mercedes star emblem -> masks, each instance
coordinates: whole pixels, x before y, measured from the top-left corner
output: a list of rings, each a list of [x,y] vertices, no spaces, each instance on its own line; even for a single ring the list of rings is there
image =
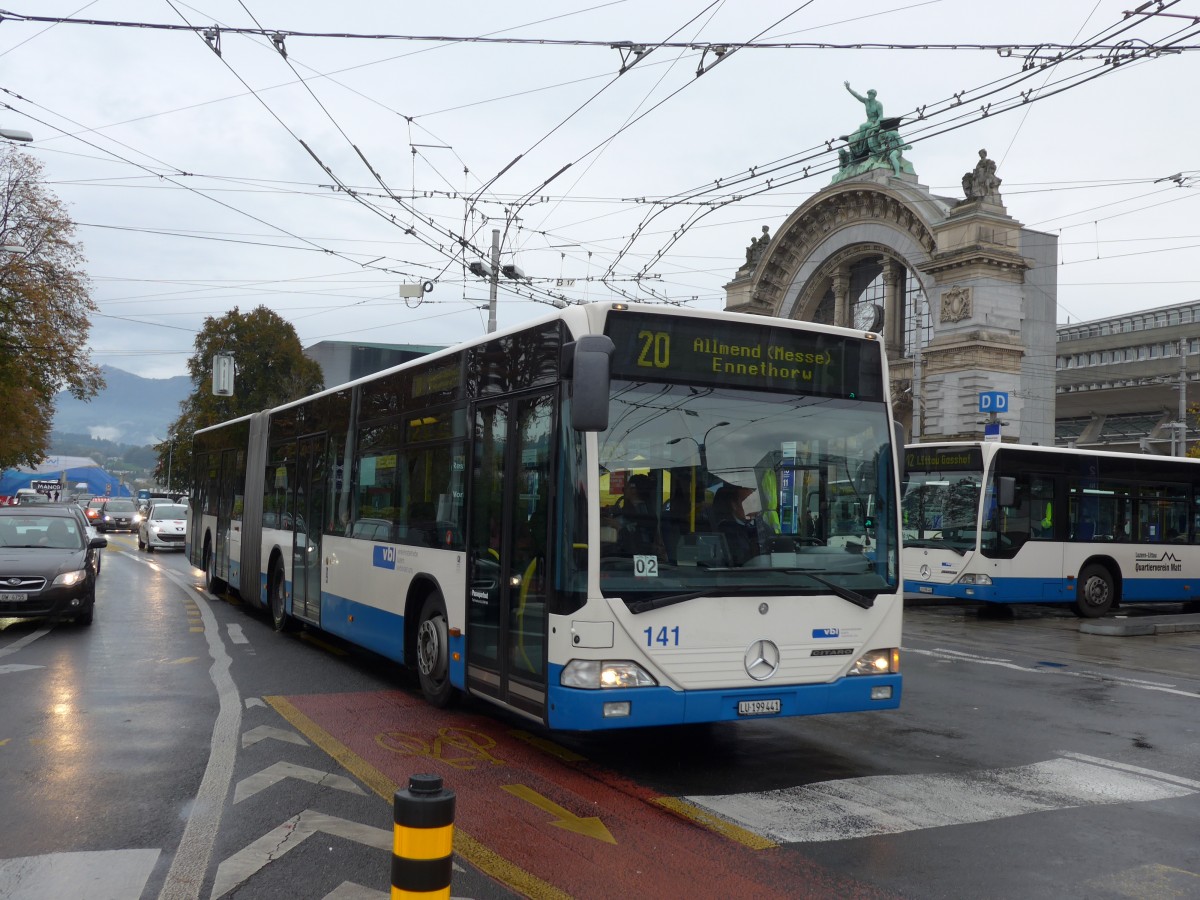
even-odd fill
[[[771,640],[758,640],[750,645],[745,654],[744,661],[746,670],[750,677],[759,681],[763,681],[771,677],[778,670],[780,663],[780,653],[778,647]]]

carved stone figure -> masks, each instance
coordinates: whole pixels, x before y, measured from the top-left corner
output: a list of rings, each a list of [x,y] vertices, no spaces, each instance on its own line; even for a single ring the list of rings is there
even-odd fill
[[[980,159],[973,170],[964,174],[962,181],[964,193],[967,200],[982,200],[1000,203],[999,187],[1002,180],[996,176],[996,163],[988,158],[986,149],[980,149],[979,154]]]
[[[756,238],[752,237],[749,245],[746,250],[746,266],[754,266],[760,261],[765,252],[770,241],[769,226],[763,225],[761,236]]]

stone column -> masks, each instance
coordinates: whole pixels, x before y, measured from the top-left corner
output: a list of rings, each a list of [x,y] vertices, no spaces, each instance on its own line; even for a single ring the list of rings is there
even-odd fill
[[[885,347],[890,355],[900,355],[902,349],[904,330],[902,293],[899,288],[904,270],[902,266],[893,259],[885,259],[883,273],[885,289],[884,316],[884,331]]]
[[[851,325],[848,299],[849,281],[849,267],[842,266],[831,276],[831,287],[833,291],[835,300],[834,315],[834,324],[840,326],[847,326]]]

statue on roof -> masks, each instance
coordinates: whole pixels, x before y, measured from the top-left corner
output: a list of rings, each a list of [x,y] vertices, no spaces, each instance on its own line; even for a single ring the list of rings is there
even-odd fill
[[[980,159],[973,170],[964,174],[962,180],[965,201],[980,200],[1000,204],[1001,200],[999,192],[1001,181],[996,174],[996,163],[988,158],[986,149],[980,149],[979,154]]]
[[[836,183],[874,169],[885,168],[891,169],[894,176],[915,175],[911,162],[903,158],[903,151],[912,148],[899,136],[898,129],[901,118],[884,118],[882,102],[878,101],[876,89],[868,89],[866,96],[856,93],[847,81],[843,83],[847,91],[864,105],[866,119],[852,134],[839,136],[848,146],[838,149],[839,161],[839,170],[831,182]]]

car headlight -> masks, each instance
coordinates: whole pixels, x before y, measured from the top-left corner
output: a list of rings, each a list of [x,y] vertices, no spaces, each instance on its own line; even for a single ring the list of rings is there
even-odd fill
[[[959,579],[959,584],[976,585],[991,585],[992,581],[989,575],[985,574],[964,574]]]
[[[621,688],[655,686],[656,682],[645,670],[632,661],[610,661],[580,660],[576,659],[569,662],[564,668],[559,681],[564,686],[588,689]]]
[[[871,650],[862,656],[852,665],[847,674],[852,675],[871,675],[894,674],[899,672],[899,648]]]
[[[140,514],[136,513],[132,516],[131,520],[133,524],[137,524],[141,522],[142,518]]]
[[[110,521],[113,519],[112,518],[109,514],[105,514],[103,517],[104,521]]]
[[[78,570],[76,571],[66,572],[59,575],[53,581],[52,586],[57,587],[64,587],[76,585],[85,579],[86,575],[86,570]]]

